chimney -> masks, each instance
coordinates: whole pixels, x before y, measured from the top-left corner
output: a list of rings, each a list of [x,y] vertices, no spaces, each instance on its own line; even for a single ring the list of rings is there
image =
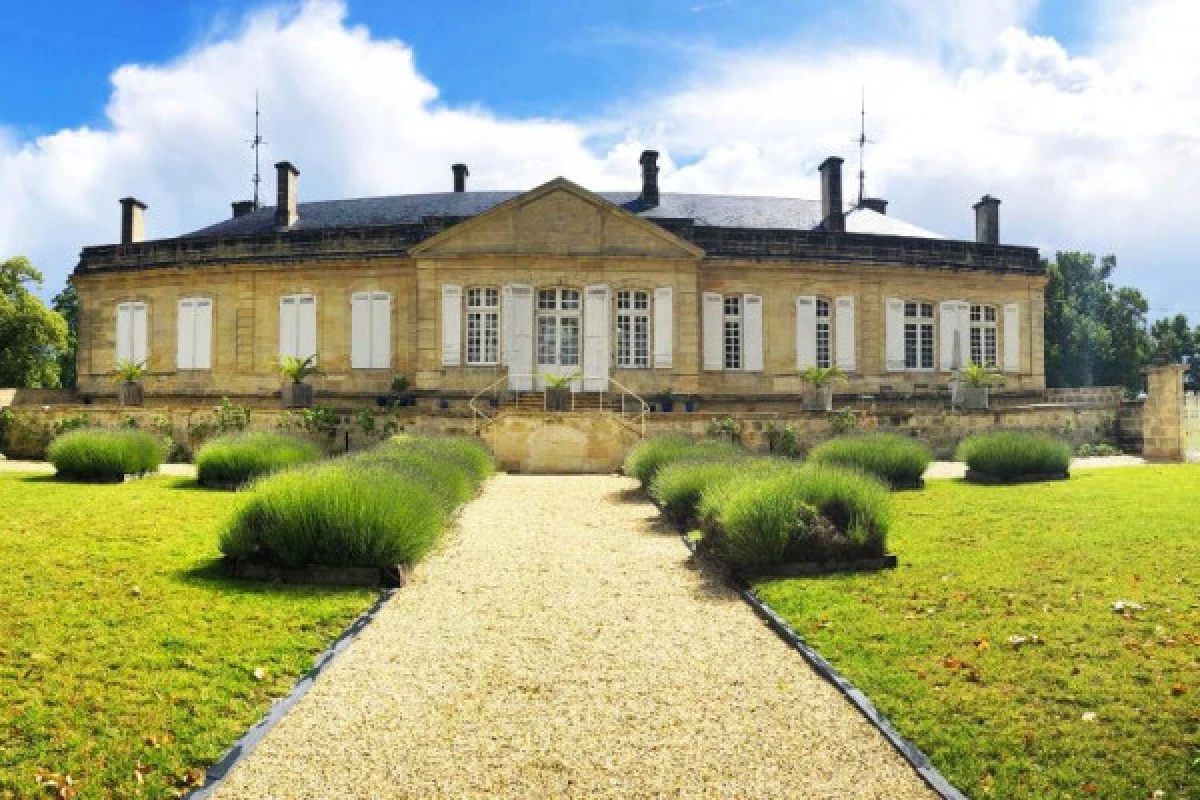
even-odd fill
[[[290,162],[282,161],[275,165],[277,173],[277,199],[275,211],[275,225],[279,228],[290,228],[298,219],[297,182],[299,172]]]
[[[995,245],[999,243],[999,230],[998,207],[1001,201],[995,198],[985,194],[981,200],[973,206],[976,214],[976,242],[983,244]]]
[[[469,174],[468,165],[462,163],[452,164],[453,178],[453,192],[458,193],[465,192],[466,179]]]
[[[885,216],[888,203],[887,199],[879,198],[863,198],[862,206],[869,209]]]
[[[845,231],[845,225],[842,195],[842,179],[841,170],[843,159],[832,155],[820,164],[822,205],[822,225],[825,231],[830,232],[840,233]]]
[[[241,217],[251,213],[256,210],[256,203],[252,200],[246,200],[242,201],[236,201],[232,203],[232,214],[233,218]]]
[[[658,170],[657,161],[659,154],[656,150],[644,150],[639,159],[642,169],[642,179],[641,206],[646,209],[657,207],[660,201],[658,182]]]
[[[126,197],[119,200],[122,207],[121,226],[121,244],[129,244],[144,241],[144,211],[148,208],[145,204],[133,197]]]

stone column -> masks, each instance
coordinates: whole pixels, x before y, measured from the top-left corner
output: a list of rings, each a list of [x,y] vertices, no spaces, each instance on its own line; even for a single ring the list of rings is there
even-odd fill
[[[1184,366],[1177,364],[1147,366],[1147,396],[1143,411],[1143,456],[1148,459],[1179,462],[1185,459],[1184,432],[1184,397],[1183,380]]]

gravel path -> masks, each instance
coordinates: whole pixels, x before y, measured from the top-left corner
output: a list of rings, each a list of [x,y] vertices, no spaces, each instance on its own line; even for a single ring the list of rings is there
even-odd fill
[[[52,474],[56,471],[51,463],[43,461],[0,460],[0,472],[32,472],[42,474]],[[162,475],[180,477],[195,477],[196,469],[194,465],[185,463],[168,463],[160,465],[158,472]]]
[[[483,496],[465,510],[453,541],[416,571],[415,576],[219,790],[217,798],[440,797],[800,797],[925,798],[934,796],[878,733],[727,589],[695,566],[677,536],[659,526],[657,510],[636,496],[632,480],[608,476],[500,476],[490,481]]]
[[[1121,455],[1117,456],[1083,457],[1071,459],[1071,470],[1084,469],[1144,466],[1148,463],[1140,456]],[[924,475],[925,479],[954,479],[966,477],[966,463],[953,461],[934,461],[927,469]]]

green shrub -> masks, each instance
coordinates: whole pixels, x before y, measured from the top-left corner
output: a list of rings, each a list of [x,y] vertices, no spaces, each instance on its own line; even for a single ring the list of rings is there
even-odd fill
[[[1068,472],[1072,453],[1067,443],[1051,435],[1033,432],[1001,431],[973,435],[962,441],[956,451],[956,459],[966,462],[970,471],[997,478],[1012,478],[1028,475],[1060,475]]]
[[[156,471],[164,456],[162,443],[150,433],[137,430],[78,429],[59,436],[51,442],[47,450],[47,458],[54,464],[58,477],[69,480],[104,482],[122,481],[125,475],[137,475]]]
[[[465,473],[476,488],[481,485],[493,473],[493,461],[483,444],[478,439],[458,436],[439,436],[435,437],[399,437],[393,441],[395,446],[429,454],[435,458],[448,461],[456,465]]]
[[[1110,457],[1123,455],[1123,451],[1118,447],[1107,442],[1097,442],[1093,443],[1087,443],[1080,446],[1077,451],[1078,457]]]
[[[720,513],[731,495],[748,485],[785,472],[799,470],[801,466],[787,459],[765,458],[750,458],[742,462],[739,469],[724,480],[712,480],[704,487],[695,506],[695,516],[701,528],[712,535],[719,526]]]
[[[315,461],[321,458],[321,450],[313,443],[299,438],[278,433],[259,431],[221,436],[208,442],[196,454],[197,479],[200,485],[212,487],[236,487],[258,477],[298,464]]]
[[[649,490],[650,495],[663,509],[670,520],[682,523],[695,517],[700,497],[710,484],[732,480],[744,467],[745,462],[737,460],[717,461],[703,461],[684,459],[670,463],[658,471]]]
[[[721,460],[744,453],[735,443],[721,440],[693,440],[683,436],[667,435],[643,440],[634,446],[627,455],[623,468],[625,474],[635,478],[648,490],[658,470],[675,461],[682,460]]]
[[[858,468],[883,480],[895,489],[920,485],[923,474],[933,458],[932,453],[922,444],[911,437],[887,433],[873,433],[836,438],[820,444],[809,453],[809,462],[833,464]]]

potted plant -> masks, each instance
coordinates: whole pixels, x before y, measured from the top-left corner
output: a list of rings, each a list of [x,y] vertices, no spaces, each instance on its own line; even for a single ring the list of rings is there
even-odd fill
[[[307,408],[312,406],[314,401],[314,388],[311,384],[303,383],[306,377],[320,373],[315,364],[315,355],[311,355],[303,359],[288,355],[281,358],[279,368],[282,375],[291,381],[282,388],[282,403],[285,408]]]
[[[145,362],[136,362],[122,358],[117,365],[114,379],[118,386],[118,400],[120,406],[141,406],[143,402],[143,388],[140,382],[146,372]]]
[[[543,375],[545,386],[545,410],[555,412],[562,412],[569,411],[572,405],[571,390],[571,384],[578,376],[577,371],[564,375],[558,376],[547,373]]]
[[[413,398],[410,389],[410,383],[409,378],[405,375],[395,375],[392,381],[391,390],[394,405],[398,407],[408,407],[413,405]]]
[[[968,410],[986,410],[989,406],[989,387],[1003,383],[1003,377],[993,369],[986,368],[976,363],[971,363],[960,372],[960,380],[959,395],[962,407]]]
[[[832,384],[846,381],[846,373],[838,366],[818,367],[813,366],[805,369],[800,375],[801,380],[811,388],[803,396],[803,409],[810,411],[833,412],[833,393]]]
[[[676,396],[672,390],[668,388],[656,396],[656,400],[660,411],[666,413],[672,413]]]

